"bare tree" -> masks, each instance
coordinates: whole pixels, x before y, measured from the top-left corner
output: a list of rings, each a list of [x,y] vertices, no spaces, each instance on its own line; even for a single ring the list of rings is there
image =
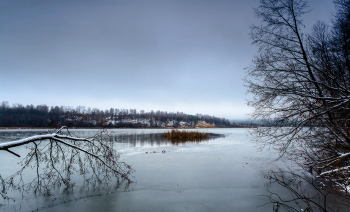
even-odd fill
[[[0,150],[4,150],[19,157],[20,156],[9,149],[21,145],[28,145],[29,152],[21,162],[21,169],[12,175],[5,178],[0,175],[0,196],[5,200],[9,200],[12,198],[8,194],[9,191],[14,190],[21,192],[23,196],[25,192],[33,191],[36,194],[41,194],[50,196],[53,188],[59,188],[62,186],[66,188],[72,187],[75,183],[72,179],[72,175],[79,175],[83,176],[85,185],[95,188],[109,183],[114,179],[118,181],[125,180],[130,183],[129,175],[134,171],[129,165],[119,161],[120,155],[113,147],[114,141],[111,134],[104,129],[90,138],[80,138],[73,135],[70,131],[62,132],[65,127],[62,128],[49,134],[34,136],[20,140],[0,144]],[[33,179],[29,179],[23,175],[26,171],[34,169],[36,173]]]
[[[350,9],[348,0],[336,0],[337,12],[331,27],[320,22],[315,25],[310,35],[305,34],[300,30],[304,27],[301,16],[309,11],[306,0],[260,0],[260,5],[255,11],[256,15],[262,20],[262,26],[251,26],[251,35],[254,44],[259,45],[259,51],[248,70],[246,81],[248,92],[254,94],[254,99],[248,102],[254,109],[253,117],[262,120],[267,127],[254,129],[252,133],[252,138],[261,143],[263,147],[268,147],[278,150],[282,156],[293,160],[306,170],[310,171],[316,178],[331,182],[329,186],[341,192],[347,191],[348,187],[350,148],[350,71],[349,54],[350,50],[349,39]]]

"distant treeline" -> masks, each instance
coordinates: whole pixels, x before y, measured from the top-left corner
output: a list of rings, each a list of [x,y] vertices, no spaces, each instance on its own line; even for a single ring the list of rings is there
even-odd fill
[[[135,128],[138,127],[142,128],[151,127],[167,127],[194,126],[200,121],[204,121],[207,123],[220,127],[227,127],[238,126],[231,123],[228,119],[215,117],[214,116],[197,114],[193,115],[186,114],[182,112],[153,111],[149,112],[142,110],[139,112],[135,109],[122,109],[112,108],[108,110],[103,110],[82,106],[75,107],[59,106],[36,105],[38,106],[29,105],[13,104],[11,107],[7,101],[0,102],[0,127],[58,127],[62,126],[75,127],[131,127]]]

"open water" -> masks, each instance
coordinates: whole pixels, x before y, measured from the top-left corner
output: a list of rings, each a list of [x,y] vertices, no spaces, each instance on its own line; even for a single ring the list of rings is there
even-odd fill
[[[119,136],[116,142],[116,149],[121,153],[121,160],[130,165],[136,170],[131,178],[134,182],[129,185],[125,183],[115,184],[95,190],[85,188],[79,177],[75,178],[76,186],[70,190],[56,193],[54,198],[51,196],[35,195],[28,193],[11,192],[7,194],[17,201],[3,201],[0,211],[33,211],[38,210],[43,212],[76,211],[92,212],[113,211],[182,211],[272,211],[272,206],[264,195],[269,195],[268,190],[276,192],[285,192],[278,185],[270,184],[268,179],[264,178],[263,174],[280,167],[284,167],[288,165],[281,161],[275,161],[277,154],[269,151],[259,151],[255,143],[250,141],[247,133],[248,129],[199,129],[203,131],[222,135],[208,141],[175,144],[164,140],[158,135],[167,130],[161,129],[116,129],[110,130]],[[10,176],[22,167],[18,164],[21,159],[5,151],[0,151],[0,173],[3,177]],[[38,134],[45,134],[48,130],[0,130],[0,143],[19,139]],[[77,136],[86,136],[98,130],[72,130]],[[10,149],[20,155],[26,154],[26,146],[21,146]],[[27,173],[29,178],[32,173]],[[35,173],[35,168],[31,171]]]

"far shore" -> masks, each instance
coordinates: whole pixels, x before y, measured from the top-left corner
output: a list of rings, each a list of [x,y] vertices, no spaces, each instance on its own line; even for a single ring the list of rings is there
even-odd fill
[[[183,127],[179,128],[167,127],[163,127],[145,128],[129,128],[123,127],[119,128],[107,127],[68,127],[68,129],[201,129],[220,128],[250,128],[248,127]],[[0,130],[5,130],[24,129],[41,129],[45,130],[54,129],[59,129],[57,128],[38,127],[0,127]]]

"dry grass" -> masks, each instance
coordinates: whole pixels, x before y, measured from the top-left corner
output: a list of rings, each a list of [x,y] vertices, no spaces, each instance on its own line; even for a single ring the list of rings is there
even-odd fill
[[[208,140],[209,138],[209,133],[200,132],[196,131],[189,131],[183,130],[181,131],[176,129],[172,129],[174,130],[168,131],[163,133],[163,138],[169,140],[173,142],[182,142],[193,141],[197,141]]]

